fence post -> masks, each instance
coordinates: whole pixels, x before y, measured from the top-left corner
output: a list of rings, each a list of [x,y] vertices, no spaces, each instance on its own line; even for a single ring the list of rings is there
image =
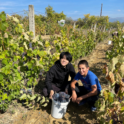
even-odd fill
[[[96,30],[97,22],[96,24],[95,22],[94,29],[94,33]]]
[[[93,28],[93,23],[91,26],[91,31]]]
[[[77,22],[74,22],[73,29],[75,29],[75,23]]]
[[[29,5],[29,31],[32,31],[34,35],[35,38],[35,24],[34,13],[34,9],[33,5]]]
[[[122,29],[123,31],[124,29],[124,25]]]
[[[104,28],[103,32],[107,31],[106,30],[106,26],[104,26]]]

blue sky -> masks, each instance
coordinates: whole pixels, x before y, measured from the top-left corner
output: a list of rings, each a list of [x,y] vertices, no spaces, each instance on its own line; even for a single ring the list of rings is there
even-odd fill
[[[67,17],[71,17],[73,19],[83,18],[83,15],[86,14],[91,13],[89,14],[98,16],[100,15],[101,3],[103,3],[103,15],[105,16],[107,15],[112,18],[120,17],[124,17],[124,0],[84,0],[86,1],[82,0],[47,0],[0,0],[0,12],[3,11],[5,11],[7,13],[20,12],[18,14],[22,14],[21,15],[25,12],[21,12],[18,11],[28,10],[28,5],[34,5],[34,10],[37,11],[39,11],[34,13],[39,14],[41,13],[37,13],[40,12],[44,14],[45,12],[45,8],[49,6],[48,5],[52,6],[54,11],[59,13],[63,11],[67,16]]]

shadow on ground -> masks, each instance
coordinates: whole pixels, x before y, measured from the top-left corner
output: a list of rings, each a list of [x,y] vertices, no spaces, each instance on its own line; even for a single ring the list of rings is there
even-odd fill
[[[97,119],[96,112],[91,112],[91,111],[88,104],[86,104],[82,106],[78,106],[78,104],[70,102],[68,106],[67,111],[65,115],[62,119],[55,119],[52,117],[49,119],[53,121],[51,122],[56,122],[62,124],[62,122],[66,124],[70,124],[68,123],[73,124],[99,124],[97,121]],[[52,103],[48,103],[50,104],[46,107],[48,108],[42,108],[43,111],[46,111],[50,116],[51,112],[51,107]]]

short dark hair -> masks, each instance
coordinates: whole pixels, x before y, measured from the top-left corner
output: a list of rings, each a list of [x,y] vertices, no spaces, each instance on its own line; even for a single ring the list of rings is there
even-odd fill
[[[80,64],[83,64],[87,67],[89,67],[88,62],[85,60],[80,60],[78,64],[78,68]]]
[[[68,52],[63,52],[60,54],[60,58],[61,60],[64,56],[65,55],[67,60],[70,62],[72,61],[72,57],[70,53]]]

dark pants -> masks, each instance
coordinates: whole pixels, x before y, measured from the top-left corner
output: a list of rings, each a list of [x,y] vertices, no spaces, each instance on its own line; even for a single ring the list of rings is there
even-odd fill
[[[85,87],[81,86],[80,85],[79,87],[77,82],[75,89],[76,93],[77,93],[77,97],[79,97],[86,94],[90,92],[91,91],[87,91]],[[60,88],[59,88],[55,85],[52,84],[52,88],[54,91],[58,93],[58,92],[65,91],[66,86],[68,89],[68,93],[71,97],[72,94],[72,91],[70,85],[67,87],[67,85],[65,85]],[[94,106],[95,102],[96,100],[97,102],[100,92],[98,92],[98,94],[94,96],[89,97],[85,99],[84,100],[88,103],[89,103],[90,106]],[[50,96],[49,95],[49,93],[47,87],[43,88],[43,95],[46,97]]]
[[[79,97],[87,94],[91,91],[89,91],[83,86],[78,86],[78,84],[76,84],[75,90],[77,94],[77,97]],[[82,101],[84,101],[88,103],[89,103],[90,106],[94,106],[95,102],[98,100],[100,92],[98,91],[97,95],[92,96],[87,98]],[[71,95],[72,94],[71,89],[70,87],[69,89],[69,94]]]
[[[66,87],[69,91],[70,84],[71,82],[70,81],[66,84],[68,85],[64,85],[60,88],[53,84],[52,83],[52,87],[53,91],[59,93],[57,92],[65,91]],[[46,97],[48,97],[50,93],[49,92],[46,86],[45,88],[44,86],[43,91],[43,95]]]

